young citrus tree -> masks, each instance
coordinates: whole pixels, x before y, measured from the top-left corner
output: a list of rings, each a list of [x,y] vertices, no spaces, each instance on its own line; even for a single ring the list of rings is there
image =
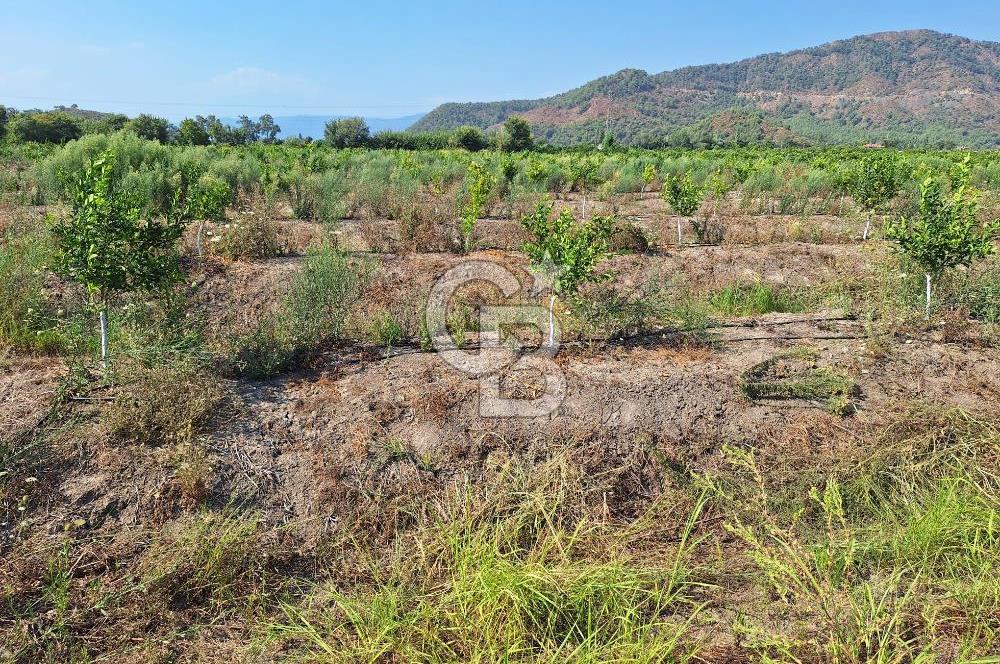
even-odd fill
[[[656,166],[651,163],[647,163],[643,169],[642,176],[643,184],[641,190],[641,194],[645,194],[646,190],[655,179],[657,175]]]
[[[53,229],[58,244],[58,264],[60,272],[84,285],[92,305],[99,309],[102,365],[106,368],[108,355],[108,307],[111,297],[116,293],[157,289],[174,282],[180,274],[176,242],[182,233],[187,215],[181,188],[176,191],[170,211],[162,222],[143,218],[143,206],[134,193],[123,188],[113,178],[115,155],[113,151],[107,151],[90,162],[71,184],[71,214],[57,222]]]
[[[898,190],[900,177],[898,164],[894,154],[879,151],[867,154],[856,164],[848,176],[846,186],[854,201],[865,211],[866,221],[862,238],[867,241],[873,216],[894,197]]]
[[[689,171],[682,175],[667,175],[664,181],[661,195],[675,213],[681,217],[691,217],[700,239],[704,241],[708,225],[703,225],[693,218],[700,207],[704,193],[702,189],[695,185]],[[681,219],[677,219],[678,246],[682,245]]]
[[[495,179],[480,162],[470,162],[467,174],[468,182],[468,200],[464,208],[461,224],[464,251],[469,252],[472,247],[474,230],[478,220],[482,214],[491,192],[496,184]]]
[[[947,269],[963,265],[969,266],[976,260],[990,255],[993,250],[992,238],[1000,232],[1000,219],[984,224],[977,220],[978,200],[977,192],[969,184],[968,156],[956,173],[951,192],[946,195],[939,179],[928,176],[920,184],[920,198],[918,215],[914,218],[902,218],[886,223],[885,237],[897,243],[902,251],[924,269],[926,293],[925,320],[930,318],[932,286]]]
[[[570,165],[570,175],[573,186],[582,193],[581,217],[586,217],[587,195],[592,185],[597,182],[597,176],[599,165],[596,161],[584,156],[573,161]]]
[[[557,297],[564,297],[574,295],[583,283],[596,280],[595,267],[608,254],[609,240],[614,228],[614,218],[609,216],[595,216],[588,220],[578,222],[570,209],[564,209],[553,218],[551,203],[540,203],[534,213],[522,217],[522,224],[536,239],[525,244],[523,248],[536,267],[550,280],[551,288],[549,307],[549,346],[554,346],[554,306]]]

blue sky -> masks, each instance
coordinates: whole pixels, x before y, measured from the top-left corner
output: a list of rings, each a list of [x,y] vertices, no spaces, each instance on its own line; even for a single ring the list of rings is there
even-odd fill
[[[428,110],[441,102],[540,97],[556,93],[628,66],[655,72],[687,65],[731,61],[765,52],[784,51],[869,32],[925,27],[974,38],[1000,41],[1000,2],[853,1],[825,2],[551,2],[512,0],[503,3],[445,2],[326,2],[306,0],[221,2],[181,0],[149,6],[117,0],[21,2],[0,0],[0,103],[22,108],[78,103],[82,107],[136,114],[147,110],[175,119],[193,113],[240,114],[358,114],[390,118]]]

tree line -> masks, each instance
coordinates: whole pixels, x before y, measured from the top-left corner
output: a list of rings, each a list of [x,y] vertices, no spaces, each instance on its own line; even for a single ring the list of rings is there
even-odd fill
[[[312,139],[299,137],[283,140],[278,138],[281,129],[271,114],[264,114],[255,120],[243,114],[235,125],[227,124],[214,115],[187,117],[175,126],[164,118],[142,113],[132,119],[122,114],[97,114],[91,118],[72,112],[76,108],[47,111],[20,111],[0,105],[0,139],[8,138],[14,142],[63,144],[87,134],[108,134],[127,130],[144,139],[179,145],[237,145],[311,142]],[[473,151],[491,148],[514,152],[533,149],[534,141],[528,121],[513,115],[494,131],[486,132],[476,127],[465,126],[449,131],[424,132],[388,131],[373,133],[362,118],[354,117],[331,120],[326,124],[323,141],[333,148],[424,149],[462,148]]]

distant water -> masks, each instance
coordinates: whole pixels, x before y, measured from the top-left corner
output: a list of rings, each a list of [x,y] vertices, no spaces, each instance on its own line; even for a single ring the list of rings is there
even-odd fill
[[[304,115],[294,116],[274,116],[275,121],[281,129],[279,136],[285,138],[300,136],[316,139],[323,138],[326,123],[333,119],[338,119],[348,116]],[[388,130],[401,131],[406,129],[423,117],[424,113],[394,118],[364,118],[372,133]],[[225,123],[234,125],[238,124],[238,118],[219,118]]]

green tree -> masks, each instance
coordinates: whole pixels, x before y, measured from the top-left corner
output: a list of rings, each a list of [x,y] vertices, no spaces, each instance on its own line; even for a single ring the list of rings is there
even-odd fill
[[[929,176],[921,182],[918,215],[914,218],[900,218],[886,223],[885,237],[898,244],[901,250],[919,265],[925,272],[926,299],[925,304],[925,320],[930,318],[932,286],[947,269],[963,265],[967,266],[993,252],[992,240],[1000,230],[1000,219],[984,224],[977,220],[978,194],[969,183],[969,159],[967,156],[953,179],[952,191],[946,195],[939,179]]]
[[[554,307],[556,298],[575,295],[582,284],[599,278],[595,273],[595,266],[608,255],[610,237],[614,228],[614,218],[609,216],[595,216],[588,220],[578,222],[570,209],[563,209],[556,217],[552,216],[552,203],[541,203],[532,214],[524,216],[521,223],[534,236],[534,240],[525,244],[523,249],[537,269],[549,280],[551,289],[549,305],[549,345],[554,346]]]
[[[108,353],[108,307],[111,297],[116,293],[157,289],[174,282],[180,274],[176,242],[182,233],[186,217],[183,191],[176,189],[170,212],[163,221],[142,218],[142,203],[133,191],[121,186],[113,177],[115,158],[114,151],[107,151],[90,162],[71,184],[71,214],[56,223],[53,230],[58,246],[58,268],[60,272],[84,285],[92,303],[99,311],[102,363],[106,368]]]
[[[0,140],[3,140],[6,134],[6,129],[9,118],[10,110],[6,107],[0,104]]]
[[[21,113],[13,117],[8,124],[8,131],[11,137],[20,142],[55,143],[65,143],[79,138],[83,133],[82,124],[78,119],[68,114],[59,112],[49,113]]]
[[[181,145],[208,145],[210,141],[209,133],[205,126],[196,120],[189,118],[185,118],[179,125],[176,137],[176,142]]]
[[[667,175],[663,184],[661,195],[678,217],[690,217],[701,242],[705,242],[707,238],[707,224],[699,221],[694,217],[699,209],[704,195],[704,190],[695,184],[689,171],[682,175]],[[678,246],[682,244],[681,220],[677,219]]]
[[[515,152],[531,150],[533,146],[533,140],[530,125],[523,117],[517,116],[511,116],[503,123],[499,143],[500,149],[509,152]]]
[[[867,241],[873,216],[894,197],[899,188],[899,168],[895,156],[891,153],[879,150],[867,154],[855,164],[846,181],[848,192],[865,213],[866,221],[862,237]]]
[[[241,145],[246,143],[246,135],[242,129],[232,127],[224,123],[214,115],[204,116],[197,115],[195,121],[208,133],[211,143],[225,145]]]
[[[572,186],[582,193],[581,212],[581,217],[586,217],[587,195],[592,185],[596,184],[599,164],[596,160],[586,156],[583,156],[572,161],[570,165],[570,175]]]
[[[114,113],[102,117],[97,123],[100,133],[114,133],[122,130],[128,124],[129,120],[128,116],[120,113]]]
[[[277,125],[272,115],[268,114],[261,115],[256,124],[256,139],[266,144],[272,144],[277,142],[277,137],[281,130],[280,126]]]
[[[462,126],[455,129],[452,134],[449,142],[454,147],[463,148],[472,152],[476,152],[486,148],[488,143],[485,135],[481,129],[471,126]]]
[[[155,140],[165,144],[168,140],[169,134],[169,122],[165,119],[146,114],[142,114],[130,120],[129,120],[124,129],[132,132],[141,138],[148,140]]]
[[[325,141],[332,147],[340,149],[345,148],[354,148],[367,146],[370,140],[370,131],[364,120],[359,117],[332,120],[326,124],[324,134]]]

